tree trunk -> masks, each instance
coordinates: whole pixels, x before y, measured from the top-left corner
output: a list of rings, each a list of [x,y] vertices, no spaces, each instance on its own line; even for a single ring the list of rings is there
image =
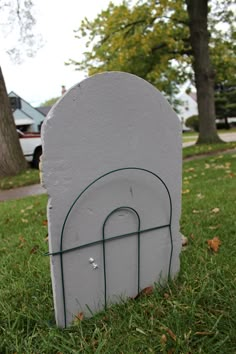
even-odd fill
[[[215,113],[214,90],[214,72],[210,62],[209,47],[209,35],[207,27],[208,7],[208,0],[186,0],[188,13],[189,17],[190,39],[193,52],[193,67],[195,75],[195,79],[197,92],[197,99],[199,115],[199,137],[197,143],[200,144],[205,144],[222,142],[217,134]]]
[[[26,169],[27,163],[23,155],[15,125],[10,105],[10,102],[8,97],[4,80],[0,66],[0,177],[8,176],[12,176],[17,174]]]

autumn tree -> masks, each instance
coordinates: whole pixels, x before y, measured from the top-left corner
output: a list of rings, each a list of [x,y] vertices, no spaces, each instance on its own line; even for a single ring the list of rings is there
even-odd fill
[[[170,100],[175,94],[181,85],[188,79],[195,82],[197,90],[197,96],[200,115],[200,131],[198,143],[211,143],[220,141],[216,131],[214,104],[214,81],[215,71],[211,64],[210,49],[218,40],[218,45],[224,46],[224,38],[221,38],[220,32],[214,25],[214,15],[218,21],[229,21],[233,16],[233,12],[229,10],[230,0],[226,0],[229,9],[222,8],[225,2],[214,0],[210,1],[204,0],[148,0],[146,1],[138,1],[136,5],[132,6],[130,1],[125,1],[120,5],[109,4],[108,8],[100,13],[92,22],[85,18],[77,32],[76,38],[86,37],[88,50],[84,54],[84,59],[79,62],[70,59],[69,64],[75,65],[77,69],[87,70],[89,75],[103,71],[120,70],[135,74],[147,80],[167,95]],[[213,31],[209,37],[209,30]],[[228,16],[224,15],[225,10]]]
[[[3,33],[10,36],[13,29],[17,29],[19,36],[18,41],[18,46],[14,46],[6,49],[6,50],[14,61],[19,62],[24,54],[31,56],[37,48],[35,46],[35,38],[32,33],[32,30],[35,23],[35,19],[32,15],[32,1],[28,0],[22,1],[0,0],[0,17],[1,23],[0,28]],[[17,134],[9,99],[7,93],[3,74],[0,65],[0,145],[0,176],[4,176],[15,175],[26,169],[27,165],[26,161],[23,155]]]

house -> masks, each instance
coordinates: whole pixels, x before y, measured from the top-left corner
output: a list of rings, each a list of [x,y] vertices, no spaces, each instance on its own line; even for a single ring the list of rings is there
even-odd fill
[[[38,110],[38,109],[33,107],[27,102],[15,93],[13,91],[9,93],[9,97],[13,113],[13,118],[14,116],[15,123],[18,129],[24,132],[39,132],[41,127],[41,125],[46,115]]]
[[[186,127],[185,123],[188,118],[195,115],[198,115],[198,110],[196,93],[194,92],[190,92],[189,94],[185,92],[182,92],[178,97],[179,102],[180,100],[180,106],[178,107],[178,111],[180,111],[176,114],[178,115],[182,125],[182,129],[183,131],[190,130]]]

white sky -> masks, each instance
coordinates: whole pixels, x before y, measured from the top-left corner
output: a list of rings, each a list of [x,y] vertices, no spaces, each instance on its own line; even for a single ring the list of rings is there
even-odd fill
[[[13,91],[34,106],[38,106],[41,103],[53,97],[61,96],[61,86],[65,85],[67,89],[80,81],[86,77],[86,73],[77,71],[76,72],[73,66],[65,66],[64,63],[70,58],[77,60],[82,59],[82,53],[85,51],[84,42],[74,38],[73,30],[78,29],[81,21],[85,16],[92,20],[101,10],[106,9],[111,0],[35,0],[35,15],[37,22],[37,32],[41,33],[45,44],[38,52],[34,58],[26,58],[22,64],[18,65],[13,63],[5,52],[6,48],[6,43],[0,42],[0,63],[5,80],[8,92]],[[118,4],[122,0],[113,0],[113,3]]]

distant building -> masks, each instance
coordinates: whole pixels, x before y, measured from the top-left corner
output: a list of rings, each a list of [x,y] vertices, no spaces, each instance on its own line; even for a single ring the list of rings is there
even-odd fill
[[[190,92],[188,95],[185,91],[178,96],[178,100],[179,100],[181,104],[180,105],[178,108],[179,112],[178,115],[180,119],[182,126],[182,131],[189,130],[186,126],[185,123],[187,119],[188,118],[194,115],[198,115],[198,110],[196,93],[194,92]]]
[[[14,92],[10,92],[8,96],[9,96],[13,113],[14,120],[16,125],[19,130],[24,131],[35,132],[39,132],[41,127],[41,125],[46,115],[42,112],[41,112],[36,108],[33,107],[27,102],[15,93]]]

